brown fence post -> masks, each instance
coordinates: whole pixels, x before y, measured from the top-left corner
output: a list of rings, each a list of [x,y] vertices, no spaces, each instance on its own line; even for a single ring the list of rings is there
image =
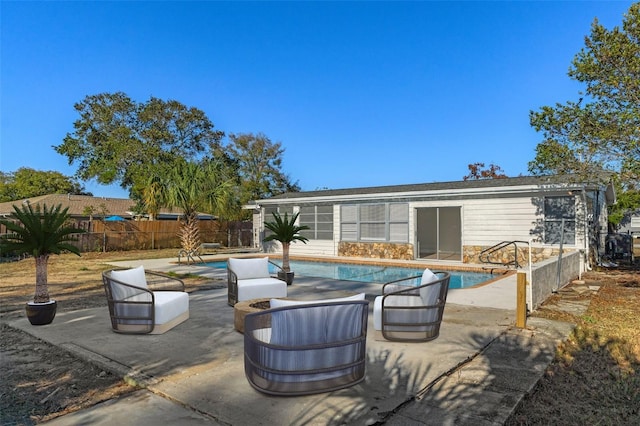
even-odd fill
[[[517,292],[516,315],[516,327],[521,328],[526,328],[526,272],[517,272]]]

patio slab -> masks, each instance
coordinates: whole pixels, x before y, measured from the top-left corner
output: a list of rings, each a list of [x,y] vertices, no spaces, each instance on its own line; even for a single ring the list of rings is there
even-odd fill
[[[506,418],[525,392],[534,385],[553,355],[557,343],[571,331],[573,325],[549,321],[532,326],[536,331],[514,329],[515,311],[508,309],[451,303],[447,304],[439,338],[428,343],[403,343],[373,340],[372,302],[370,308],[366,374],[365,381],[348,389],[322,394],[297,397],[277,397],[261,394],[251,387],[244,376],[243,353],[243,335],[234,329],[234,309],[227,304],[226,288],[190,293],[190,319],[162,335],[121,335],[111,331],[107,307],[59,313],[52,325],[32,327],[25,318],[14,321],[11,325],[137,382],[146,388],[131,395],[50,421],[50,425],[105,424],[208,424],[245,425],[357,424],[368,425],[380,422],[392,424],[441,424],[453,421],[462,424],[498,424]],[[290,298],[313,299],[332,296],[337,282],[323,279],[298,278],[289,291]],[[361,283],[339,282],[339,291],[364,291],[371,303],[380,286]]]

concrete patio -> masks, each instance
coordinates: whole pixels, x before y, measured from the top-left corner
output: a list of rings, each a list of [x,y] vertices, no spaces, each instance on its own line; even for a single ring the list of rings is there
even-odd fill
[[[233,328],[233,308],[227,305],[226,287],[190,293],[190,319],[163,335],[122,335],[111,332],[107,307],[60,313],[50,326],[32,327],[25,318],[10,324],[136,382],[145,388],[128,396],[50,421],[50,425],[165,424],[284,425],[367,424],[414,425],[425,424],[502,424],[522,397],[535,384],[554,355],[557,343],[566,338],[573,328],[573,324],[530,318],[527,329],[515,329],[515,278],[509,277],[478,289],[477,295],[464,289],[450,292],[439,339],[426,343],[396,343],[374,339],[371,302],[367,347],[368,359],[365,382],[336,392],[300,397],[273,397],[256,392],[244,377],[243,354],[243,336]],[[344,291],[365,292],[372,303],[380,285],[299,277],[289,289],[291,298],[314,299],[342,295]],[[185,268],[194,274],[200,266],[171,264],[166,260],[118,263],[120,267],[143,263],[147,269]]]

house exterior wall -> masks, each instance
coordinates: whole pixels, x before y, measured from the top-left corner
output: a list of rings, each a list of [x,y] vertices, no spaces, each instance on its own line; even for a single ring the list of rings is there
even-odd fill
[[[575,204],[575,240],[562,245],[565,252],[589,250],[589,236],[598,225],[607,222],[605,191],[584,191],[584,186],[560,184],[555,185],[528,185],[516,188],[495,186],[480,190],[473,186],[449,191],[439,188],[418,195],[407,191],[395,193],[382,191],[374,194],[358,193],[355,189],[346,196],[338,191],[327,191],[337,193],[333,202],[333,240],[311,240],[306,244],[295,243],[291,247],[291,255],[320,255],[371,258],[415,259],[420,256],[417,252],[418,230],[417,221],[419,208],[459,207],[460,215],[462,261],[466,263],[481,263],[477,257],[481,251],[504,241],[519,241],[517,254],[510,246],[495,255],[505,263],[517,256],[519,265],[526,265],[530,258],[535,263],[558,254],[561,244],[545,244],[545,197],[572,197]],[[341,207],[346,204],[407,203],[409,211],[408,226],[409,241],[405,243],[352,241],[341,241]],[[309,206],[316,201],[325,205],[332,202],[331,197],[321,193],[308,196],[304,193],[289,199],[260,200],[271,207],[280,206],[289,211],[297,211],[300,205]]]
[[[367,242],[340,242],[340,204],[334,205],[334,240],[311,240],[306,244],[296,243],[291,245],[291,254],[308,256],[319,255],[371,258],[389,258],[407,260],[415,259],[416,209],[432,207],[460,207],[462,215],[462,246],[464,263],[480,263],[478,256],[481,251],[503,241],[524,241],[534,240],[532,254],[534,262],[549,258],[557,253],[559,249],[534,241],[543,238],[534,234],[542,228],[540,211],[543,197],[533,197],[530,195],[518,197],[457,200],[417,201],[409,203],[409,243]],[[564,245],[564,249],[576,249],[584,245],[584,226],[577,226],[576,235],[576,244]],[[529,254],[527,246],[519,243],[518,258],[520,264],[528,263]],[[497,254],[497,258],[507,261],[513,259],[513,249],[510,247]],[[584,207],[576,196],[577,216],[582,216],[578,213]],[[269,247],[269,251],[277,251],[277,247]]]

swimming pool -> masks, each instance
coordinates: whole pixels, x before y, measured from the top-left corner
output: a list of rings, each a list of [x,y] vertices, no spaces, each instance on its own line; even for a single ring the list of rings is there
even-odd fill
[[[424,268],[415,268],[391,266],[355,264],[325,262],[305,261],[290,261],[291,269],[298,276],[323,278],[373,283],[384,283],[423,274]],[[451,275],[449,289],[455,289],[468,288],[495,278],[492,274],[487,273],[452,271],[448,271]],[[210,267],[226,269],[227,264],[225,260],[216,262],[207,262],[206,265]],[[270,265],[272,274],[276,272],[276,268]],[[276,259],[274,263],[281,265],[281,262]],[[416,279],[417,284],[420,279]]]

